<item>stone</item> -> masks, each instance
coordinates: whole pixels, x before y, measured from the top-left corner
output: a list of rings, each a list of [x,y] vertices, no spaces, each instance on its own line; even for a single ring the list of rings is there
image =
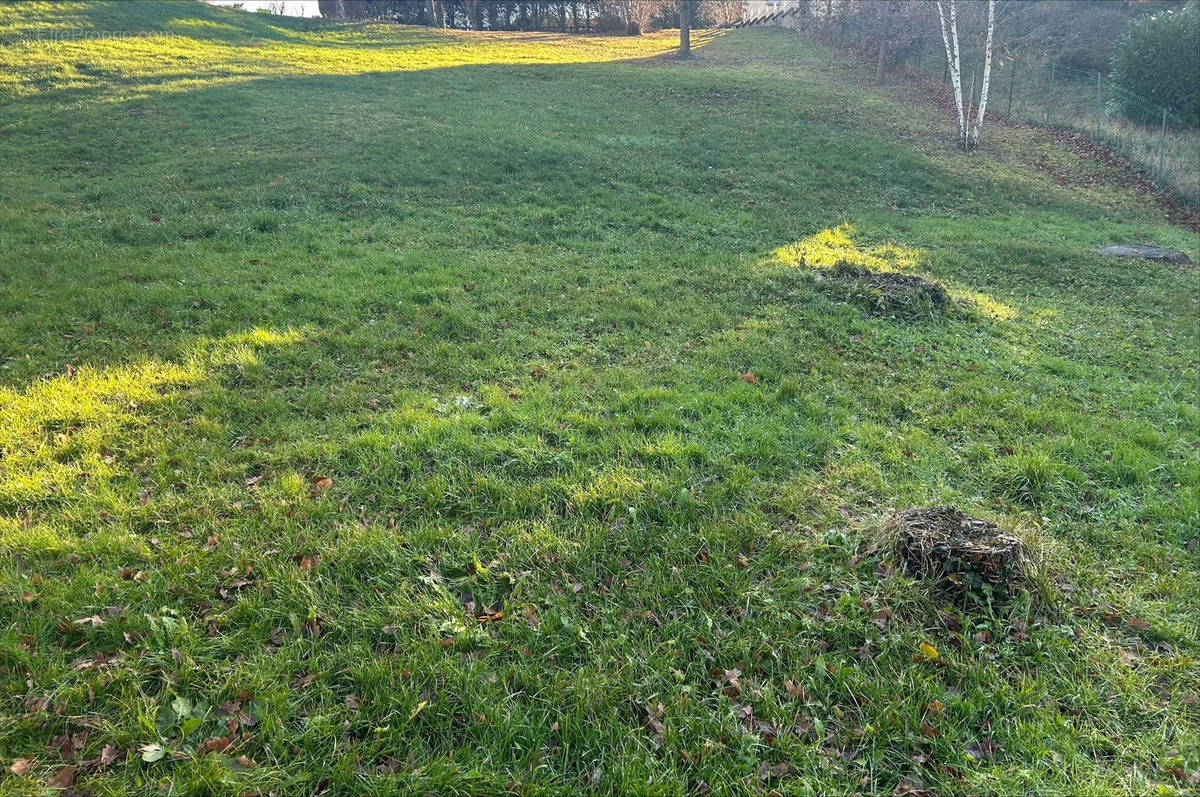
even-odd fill
[[[1131,257],[1176,264],[1186,264],[1191,262],[1189,257],[1185,253],[1169,249],[1138,244],[1115,244],[1098,249],[1100,253],[1116,257]]]

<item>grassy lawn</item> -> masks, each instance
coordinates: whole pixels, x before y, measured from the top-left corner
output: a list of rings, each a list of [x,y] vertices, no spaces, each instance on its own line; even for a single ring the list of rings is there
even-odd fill
[[[949,119],[921,96],[869,85],[870,73],[788,32],[754,30],[702,37],[692,62],[670,59],[671,34],[629,39],[328,26],[183,4],[0,5],[0,716],[1,796],[69,785],[83,794],[463,794],[881,792],[1088,794],[1185,792],[1200,783],[1199,288],[1196,269],[1101,257],[1096,246],[1130,239],[1180,248],[1200,260],[1200,241],[1031,129],[991,127],[976,157],[950,150]],[[1016,531],[1039,556],[1038,588],[1006,602],[957,604],[895,569],[876,540],[892,508],[949,503]],[[839,261],[926,276],[947,288],[949,310],[905,319],[877,315],[833,288],[821,268]],[[21,41],[57,28],[171,32],[172,39]]]

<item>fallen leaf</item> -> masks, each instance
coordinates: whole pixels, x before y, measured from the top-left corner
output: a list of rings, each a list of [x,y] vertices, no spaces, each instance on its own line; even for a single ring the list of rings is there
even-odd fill
[[[317,565],[319,558],[318,554],[312,554],[310,555],[302,556],[299,561],[299,568],[301,572],[305,572],[314,569]]]
[[[139,748],[143,762],[151,763],[159,761],[166,755],[166,751],[161,745],[155,744],[149,744]]]
[[[313,489],[312,491],[314,495],[326,492],[332,488],[333,482],[331,478],[327,477],[318,477],[313,480]]]
[[[759,779],[765,782],[790,777],[796,773],[796,768],[792,765],[786,762],[772,765],[763,762],[759,768],[758,773]]]
[[[347,707],[352,710],[357,710],[360,706],[360,700],[358,696],[354,694],[349,694],[344,697],[344,702]]]
[[[808,695],[805,687],[802,683],[789,680],[784,682],[785,692],[789,698],[804,701],[808,699]]]
[[[102,749],[99,759],[99,765],[106,766],[116,761],[121,754],[119,750],[114,745],[105,745]]]
[[[920,652],[925,659],[930,661],[937,660],[940,658],[939,652],[935,646],[927,642],[921,642],[919,645]]]
[[[989,740],[984,739],[973,743],[966,748],[966,752],[969,757],[976,761],[985,760],[993,760],[997,752],[1003,752],[1003,748],[999,745]]]
[[[53,789],[69,789],[74,783],[76,779],[76,767],[72,766],[66,766],[47,782],[47,787]]]
[[[654,734],[654,744],[656,748],[661,748],[664,742],[665,732],[665,726],[661,719],[663,717],[665,709],[662,703],[658,703],[655,708],[647,707],[645,709],[646,716],[645,723],[646,727]]]
[[[36,762],[36,757],[31,754],[20,758],[14,759],[9,769],[14,774],[19,776],[25,774],[33,767]]]
[[[754,373],[751,372],[741,373],[741,379],[745,382],[749,384],[757,384],[758,380]]]

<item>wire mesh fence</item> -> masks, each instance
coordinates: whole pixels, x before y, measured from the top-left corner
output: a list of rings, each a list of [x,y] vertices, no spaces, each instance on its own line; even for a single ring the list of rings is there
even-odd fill
[[[1200,209],[1200,119],[1184,119],[1138,96],[1122,91],[1102,72],[1081,70],[1058,62],[994,58],[989,92],[988,113],[1029,124],[1064,127],[1099,141],[1129,161],[1162,190],[1170,192],[1192,209]],[[944,51],[930,49],[909,54],[905,68],[931,78],[950,83]],[[982,57],[963,53],[963,96],[978,96]],[[968,71],[966,64],[976,64],[974,71]]]

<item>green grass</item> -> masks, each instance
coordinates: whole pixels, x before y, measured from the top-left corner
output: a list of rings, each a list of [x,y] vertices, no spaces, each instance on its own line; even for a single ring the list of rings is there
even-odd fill
[[[37,760],[0,780],[0,795],[31,794],[75,765],[75,789],[90,794],[680,793],[706,785],[715,793],[884,793],[921,783],[938,793],[1183,793],[1200,767],[1198,291],[1196,270],[1103,258],[1095,247],[1127,239],[1200,252],[1196,236],[1166,224],[1152,202],[1108,185],[1069,190],[1029,163],[1039,153],[1086,171],[1034,130],[993,127],[980,155],[955,154],[935,108],[788,32],[754,30],[703,39],[692,62],[668,59],[672,37],[586,39],[306,24],[188,4],[0,5],[0,625],[0,756]],[[1039,554],[1045,593],[1000,606],[955,606],[890,568],[874,541],[890,508],[948,502],[1019,532]],[[903,321],[847,302],[818,269],[839,263],[919,274],[946,287],[951,307]],[[177,32],[172,40],[19,42],[21,31],[52,25]]]

